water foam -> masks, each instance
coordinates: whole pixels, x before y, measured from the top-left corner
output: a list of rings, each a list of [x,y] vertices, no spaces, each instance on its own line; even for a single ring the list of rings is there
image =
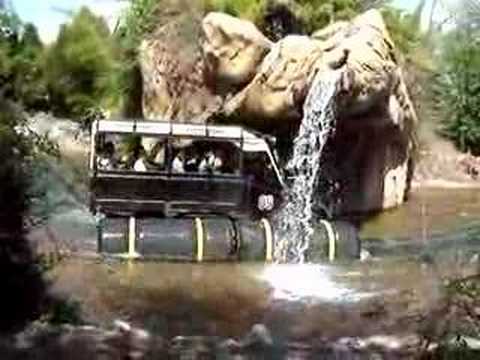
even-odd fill
[[[274,264],[265,268],[260,277],[260,278],[268,283],[273,289],[272,297],[277,300],[310,302],[311,301],[318,301],[343,303],[356,302],[379,294],[374,291],[363,291],[359,289],[353,289],[348,284],[340,283],[336,277],[336,269],[327,266],[307,264],[296,265],[286,264]]]

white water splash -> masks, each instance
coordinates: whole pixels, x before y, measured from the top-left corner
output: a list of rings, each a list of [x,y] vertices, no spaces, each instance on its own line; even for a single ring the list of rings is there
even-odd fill
[[[305,262],[305,254],[313,234],[312,220],[314,195],[321,168],[321,156],[327,140],[334,130],[335,122],[334,102],[341,73],[333,71],[327,72],[318,72],[314,79],[304,105],[304,116],[297,136],[294,141],[292,157],[287,165],[287,171],[295,177],[288,192],[286,205],[279,215],[279,230],[277,236],[278,240],[275,247],[275,258],[277,262],[301,263]]]
[[[268,283],[274,290],[272,296],[274,299],[290,301],[301,301],[350,302],[356,302],[380,294],[377,292],[366,292],[359,289],[354,289],[350,286],[346,284],[341,284],[335,276],[335,270],[329,267],[316,264],[303,264],[299,265],[283,264],[280,265],[276,264],[265,268],[260,278]]]

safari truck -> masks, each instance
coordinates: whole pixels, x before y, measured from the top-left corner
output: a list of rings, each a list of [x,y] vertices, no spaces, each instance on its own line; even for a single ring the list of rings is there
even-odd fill
[[[272,217],[282,204],[285,187],[284,178],[273,149],[275,139],[238,126],[204,125],[156,121],[114,120],[97,120],[92,125],[89,167],[90,173],[90,207],[96,217],[98,233],[97,240],[99,253],[132,258],[156,258],[175,261],[272,261],[275,239]],[[329,239],[330,254],[335,241],[340,239]],[[326,234],[331,238],[333,233],[327,228]]]

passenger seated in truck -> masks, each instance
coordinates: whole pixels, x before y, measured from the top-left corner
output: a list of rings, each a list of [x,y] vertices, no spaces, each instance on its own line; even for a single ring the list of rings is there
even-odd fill
[[[213,171],[213,167],[215,160],[215,156],[213,152],[209,150],[203,157],[199,165],[198,171],[203,174],[212,173]]]
[[[224,157],[224,152],[221,150],[216,150],[215,153],[213,164],[213,173],[220,174],[224,173],[225,172],[224,165],[225,164]]]
[[[182,150],[180,150],[175,157],[172,163],[172,172],[177,173],[184,173],[185,171],[184,162],[185,158],[184,151]]]
[[[219,150],[216,150],[215,153],[211,151],[207,152],[206,154],[200,163],[199,168],[199,173],[208,173],[213,174],[211,173],[219,174],[224,173],[224,169],[223,152]]]
[[[184,170],[187,172],[197,172],[199,169],[198,164],[198,160],[193,151],[194,150],[191,150],[186,153],[186,158],[184,162]]]
[[[105,144],[103,149],[99,154],[97,157],[97,168],[101,170],[113,170],[116,168],[115,149],[114,144],[110,141]]]
[[[152,165],[156,170],[165,170],[166,149],[166,145],[165,141],[158,141],[153,147],[150,151],[149,155],[148,156],[148,163]]]
[[[134,157],[135,161],[133,167],[134,170],[138,172],[144,172],[148,171],[146,155],[146,152],[143,146],[139,146],[136,150],[135,148]]]

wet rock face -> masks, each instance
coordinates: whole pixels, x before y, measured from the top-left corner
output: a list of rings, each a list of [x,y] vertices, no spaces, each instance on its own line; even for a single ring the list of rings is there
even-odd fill
[[[413,166],[412,155],[415,145],[414,131],[417,121],[395,53],[394,46],[379,11],[371,10],[348,22],[338,22],[316,32],[311,36],[288,36],[272,44],[252,23],[219,13],[210,13],[197,24],[199,31],[186,42],[179,37],[171,37],[173,24],[166,25],[142,46],[142,70],[144,82],[143,108],[145,117],[185,121],[204,122],[218,114],[230,116],[250,127],[279,136],[291,136],[291,130],[297,127],[303,117],[303,105],[316,73],[337,70],[341,72],[340,91],[337,100],[337,132],[333,147],[335,176],[345,188],[339,206],[339,212],[376,211],[396,206],[403,202],[408,191]],[[184,48],[193,49],[185,54]]]

